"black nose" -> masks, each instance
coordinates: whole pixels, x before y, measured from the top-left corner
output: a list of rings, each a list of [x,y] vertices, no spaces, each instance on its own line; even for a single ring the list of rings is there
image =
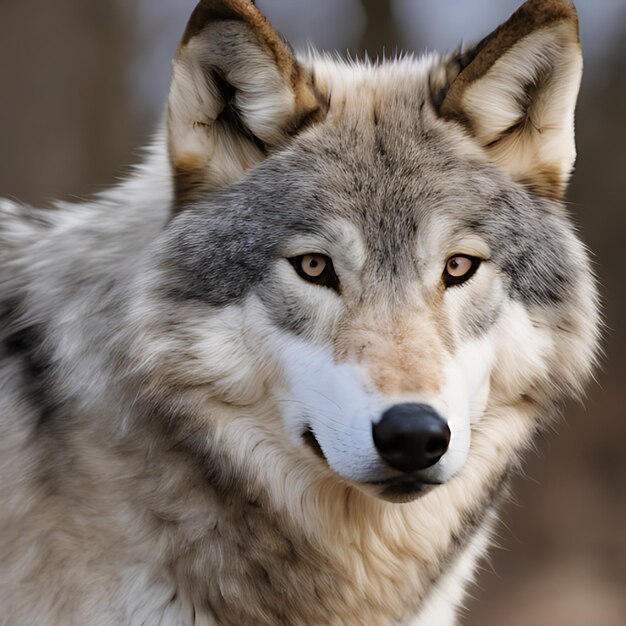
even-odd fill
[[[447,451],[450,439],[450,431],[446,423],[431,406],[421,404],[407,403],[393,406],[384,413],[380,421],[373,425],[373,437],[375,445],[382,458],[392,467],[406,473],[410,473],[433,466]]]

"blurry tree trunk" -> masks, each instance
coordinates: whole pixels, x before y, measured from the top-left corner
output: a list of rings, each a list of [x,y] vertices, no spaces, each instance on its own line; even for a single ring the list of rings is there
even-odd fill
[[[123,165],[133,159],[132,150],[139,142],[130,102],[129,67],[133,29],[128,17],[127,3],[116,0],[68,0],[19,2],[11,0],[0,10],[0,72],[4,86],[0,103],[0,196],[11,196],[40,205],[52,198],[64,198],[87,195],[113,181]]]
[[[389,57],[394,55],[399,46],[399,32],[394,23],[391,6],[391,0],[362,0],[368,19],[367,27],[362,39],[357,54],[362,55],[366,52],[372,58],[385,56]]]

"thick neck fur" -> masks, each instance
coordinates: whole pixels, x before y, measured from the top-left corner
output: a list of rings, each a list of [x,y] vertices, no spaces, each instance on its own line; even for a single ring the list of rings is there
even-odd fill
[[[445,574],[457,568],[466,576],[486,546],[487,535],[495,520],[494,507],[502,496],[507,454],[494,461],[488,475],[470,463],[460,478],[409,505],[393,505],[373,500],[353,489],[329,482],[298,505],[304,509],[276,511],[266,493],[251,501],[248,487],[224,467],[224,459],[207,457],[194,439],[174,443],[147,429],[131,430],[119,442],[109,434],[107,446],[102,446],[105,416],[95,417],[77,433],[46,425],[34,478],[41,483],[41,500],[26,504],[8,525],[15,541],[7,566],[17,566],[35,590],[59,575],[63,580],[62,588],[73,588],[73,604],[57,606],[55,597],[41,598],[40,612],[31,614],[16,606],[15,619],[37,617],[57,624],[77,616],[101,616],[102,623],[119,620],[125,623],[156,623],[163,615],[171,618],[162,623],[280,624],[410,624],[445,585],[446,613],[451,616],[467,581],[461,577],[451,580]],[[115,604],[92,609],[101,584],[114,586]],[[309,536],[297,518],[306,514],[309,527],[317,527],[317,536]],[[500,434],[520,419],[512,410]],[[29,533],[31,519],[39,520]],[[42,519],[47,531],[41,535]]]
[[[0,603],[10,623],[42,623],[353,624],[451,624],[468,575],[484,549],[511,462],[528,443],[536,407],[526,398],[511,406],[494,387],[492,403],[476,428],[469,460],[457,478],[409,504],[391,504],[368,497],[326,472],[307,484],[295,501],[280,500],[281,482],[297,485],[297,469],[286,466],[269,490],[231,468],[195,433],[172,433],[174,419],[137,404],[134,417],[123,413],[124,399],[91,403],[88,398],[104,396],[95,376],[81,376],[81,370],[99,371],[107,366],[97,351],[111,339],[97,324],[97,315],[116,305],[116,285],[133,262],[133,254],[155,236],[167,220],[171,197],[169,170],[161,144],[135,178],[88,206],[59,206],[56,213],[47,214],[5,202],[1,207],[8,216],[2,238],[11,243],[3,250],[11,303],[3,303],[11,323],[4,348],[3,395],[2,447],[0,532],[4,541],[0,558]],[[65,398],[44,398],[32,393],[43,373],[57,378],[62,371]],[[93,351],[72,344],[76,333],[94,337]],[[112,242],[96,254],[83,254],[101,241]],[[83,280],[61,281],[59,275],[78,272]],[[12,581],[18,578],[24,593],[14,597]],[[45,300],[30,298],[35,289],[49,295]],[[51,255],[57,259],[53,271],[44,264]],[[63,343],[64,362],[54,355],[62,352],[54,342]],[[76,286],[74,293],[62,291],[69,281]]]

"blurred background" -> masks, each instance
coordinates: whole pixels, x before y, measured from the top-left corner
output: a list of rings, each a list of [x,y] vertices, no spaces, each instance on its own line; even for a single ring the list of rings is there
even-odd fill
[[[515,481],[516,500],[507,506],[492,561],[483,568],[463,622],[466,626],[626,626],[626,324],[626,0],[577,0],[586,65],[577,118],[579,158],[569,197],[570,207],[595,258],[606,312],[606,358],[584,408],[571,404],[556,431],[539,442],[539,452],[528,458],[526,476]],[[0,0],[0,195],[43,206],[58,198],[83,198],[115,182],[141,155],[140,147],[147,142],[163,114],[173,52],[196,0]],[[397,50],[453,49],[462,41],[479,39],[506,18],[522,0],[260,0],[256,2],[297,49],[309,44],[354,55],[391,55]]]

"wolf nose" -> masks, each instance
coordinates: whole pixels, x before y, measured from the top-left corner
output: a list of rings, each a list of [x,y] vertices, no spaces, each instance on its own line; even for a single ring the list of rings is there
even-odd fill
[[[446,423],[432,407],[423,404],[407,403],[393,406],[384,413],[380,421],[373,425],[373,437],[375,445],[382,458],[392,467],[406,473],[410,473],[433,466],[447,451],[450,439],[450,431]]]

